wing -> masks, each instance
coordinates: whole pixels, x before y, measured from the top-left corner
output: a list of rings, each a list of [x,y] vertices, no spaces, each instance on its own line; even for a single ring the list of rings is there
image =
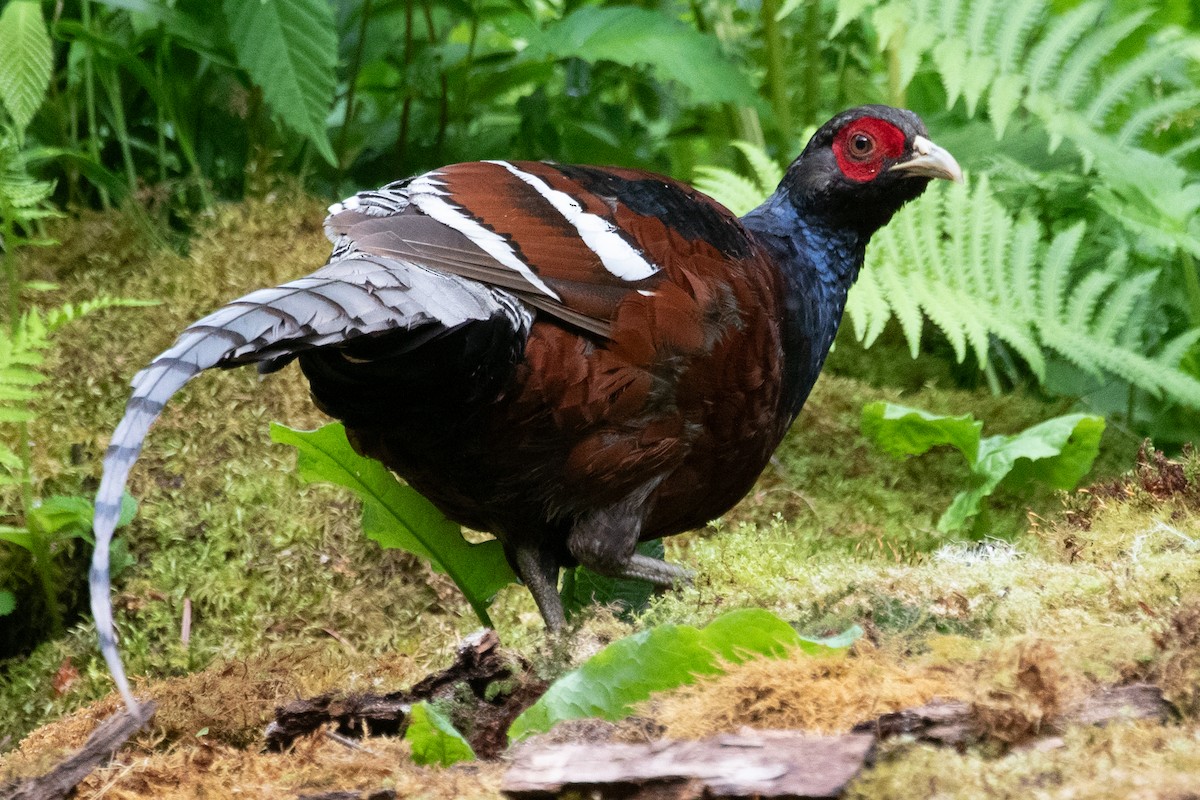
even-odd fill
[[[688,288],[675,266],[688,264],[699,248],[724,255],[732,263],[748,254],[752,245],[737,219],[715,201],[672,179],[638,170],[568,166],[534,162],[485,161],[453,165],[370,192],[360,194],[332,207],[325,225],[337,258],[354,251],[412,261],[510,291],[527,303],[567,323],[608,339],[620,305],[632,295],[650,296],[666,281]]]

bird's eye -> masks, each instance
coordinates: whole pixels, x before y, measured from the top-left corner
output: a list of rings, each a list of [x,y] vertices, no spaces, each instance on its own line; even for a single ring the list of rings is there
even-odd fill
[[[875,140],[869,135],[862,132],[858,132],[851,135],[848,142],[848,151],[850,156],[857,160],[865,160],[873,155],[875,148]]]

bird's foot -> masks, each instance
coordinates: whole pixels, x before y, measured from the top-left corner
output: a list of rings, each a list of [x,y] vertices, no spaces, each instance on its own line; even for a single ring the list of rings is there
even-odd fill
[[[693,571],[668,562],[638,553],[633,553],[623,566],[619,568],[615,577],[641,579],[662,587],[669,588],[691,584],[695,576]]]

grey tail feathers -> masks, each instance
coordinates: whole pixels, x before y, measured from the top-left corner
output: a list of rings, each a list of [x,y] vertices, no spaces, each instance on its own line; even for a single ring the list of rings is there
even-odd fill
[[[94,522],[95,546],[89,578],[90,597],[100,648],[119,691],[131,712],[139,707],[129,687],[116,642],[110,595],[109,550],[127,477],[140,452],[144,438],[169,398],[198,373],[213,366],[226,367],[256,362],[274,369],[304,350],[342,343],[361,336],[433,326],[451,328],[471,320],[486,320],[500,313],[511,318],[515,330],[528,329],[531,313],[506,292],[409,263],[354,252],[306,277],[277,287],[257,291],[232,302],[188,327],[171,347],[135,376],[132,395],[105,456],[101,483],[96,496]]]

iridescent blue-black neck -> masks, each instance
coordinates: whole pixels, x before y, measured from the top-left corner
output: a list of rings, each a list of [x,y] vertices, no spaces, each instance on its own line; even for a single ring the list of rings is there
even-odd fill
[[[742,222],[771,254],[785,277],[784,364],[783,410],[792,421],[802,408],[819,374],[841,321],[848,292],[862,266],[869,234],[851,227],[834,225],[818,214],[807,214],[795,204],[783,186],[760,206],[742,217]]]

